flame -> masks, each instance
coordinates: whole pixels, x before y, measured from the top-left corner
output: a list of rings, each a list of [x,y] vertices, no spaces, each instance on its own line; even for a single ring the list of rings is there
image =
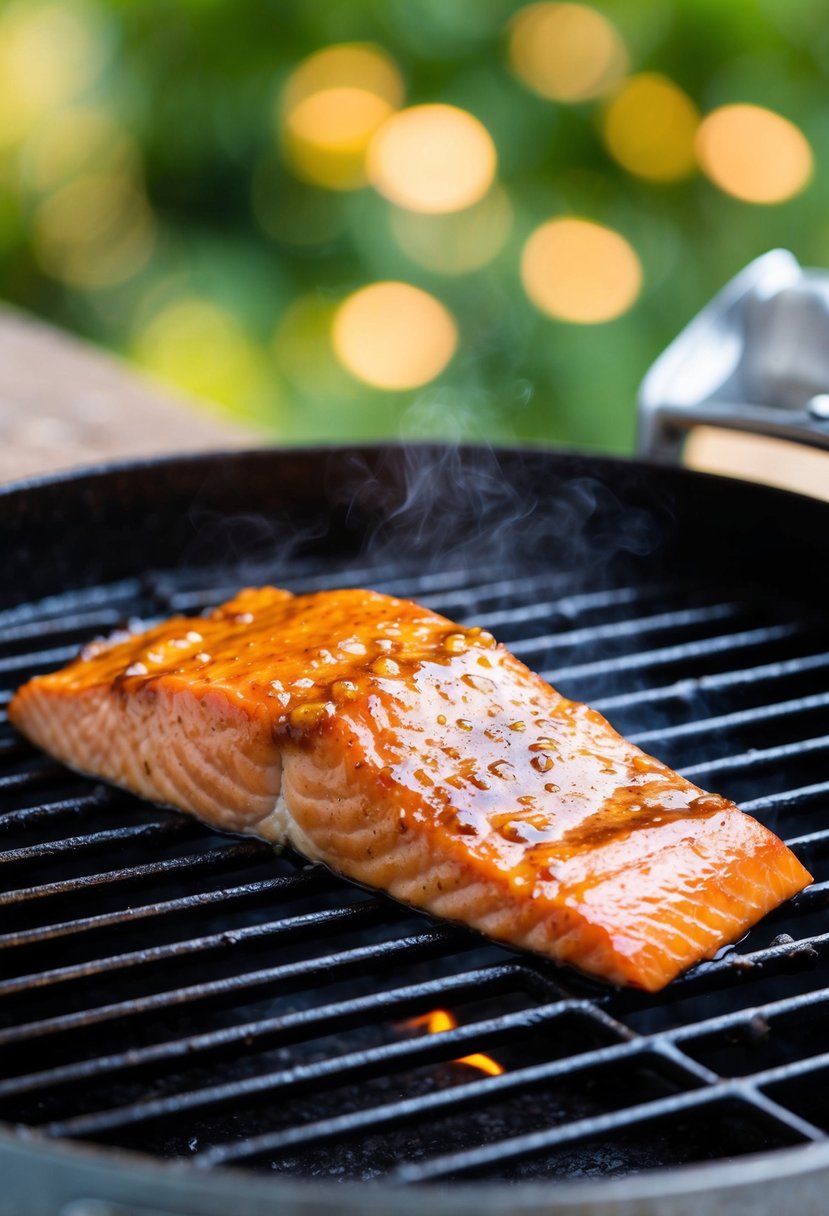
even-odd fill
[[[448,1010],[438,1009],[419,1017],[413,1018],[405,1023],[406,1029],[414,1029],[425,1027],[428,1034],[436,1034],[456,1028],[458,1024],[454,1016]],[[480,1070],[488,1075],[497,1076],[504,1073],[504,1068],[489,1056],[478,1052],[454,1061]]]

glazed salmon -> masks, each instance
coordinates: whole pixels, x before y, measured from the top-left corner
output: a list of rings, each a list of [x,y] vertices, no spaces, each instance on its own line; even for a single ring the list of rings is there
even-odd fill
[[[206,618],[175,618],[143,633],[94,644],[63,670],[31,680],[15,696],[9,710],[13,723],[34,742],[75,769],[100,776],[154,801],[189,811],[217,828],[290,844],[305,856],[404,902],[609,981],[656,991],[691,964],[710,956],[811,881],[808,873],[781,840],[726,799],[703,791],[620,737],[596,711],[561,696],[482,629],[462,627],[413,603],[367,591],[345,590],[300,596],[265,587],[246,590]]]

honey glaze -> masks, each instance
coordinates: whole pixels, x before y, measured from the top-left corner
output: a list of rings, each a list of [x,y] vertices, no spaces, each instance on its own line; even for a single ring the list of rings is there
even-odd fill
[[[459,840],[485,864],[532,887],[569,881],[578,900],[602,872],[602,854],[610,845],[630,863],[653,846],[647,834],[659,831],[660,848],[690,835],[692,824],[732,804],[703,792],[620,738],[599,714],[558,694],[477,626],[466,630],[408,601],[351,589],[299,597],[269,588],[245,590],[206,619],[175,618],[131,640],[119,635],[117,646],[96,645],[75,666],[78,681],[112,682],[132,693],[151,695],[154,684],[190,686],[196,673],[201,683],[231,694],[249,712],[267,714],[274,737],[299,748],[336,725],[350,734],[350,764],[362,783],[376,781],[379,795],[396,799],[401,824],[436,833],[445,849]]]
[[[368,716],[354,706],[348,716],[360,739],[361,749],[390,770],[403,813],[423,830],[436,832],[443,852],[462,836],[464,850],[520,887],[561,899],[563,885],[574,902],[582,903],[605,871],[623,861],[627,866],[692,834],[693,826],[732,804],[715,795],[702,796],[699,789],[621,739],[603,719],[584,706],[560,697],[501,647],[489,651],[492,675],[490,685],[480,688],[462,679],[477,656],[474,640],[464,652],[410,663],[402,680],[387,683],[373,696]],[[525,714],[517,731],[512,713],[499,712],[495,729],[489,712],[502,684],[523,692]],[[431,723],[428,740],[413,723],[421,719]],[[430,783],[426,789],[419,777],[428,764]],[[442,713],[447,701],[464,714]]]

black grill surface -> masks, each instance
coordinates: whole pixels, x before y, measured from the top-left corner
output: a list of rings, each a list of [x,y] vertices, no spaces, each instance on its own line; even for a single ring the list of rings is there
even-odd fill
[[[418,1182],[478,1177],[508,1179],[601,1176],[738,1155],[827,1138],[825,1091],[829,1070],[829,825],[827,818],[829,735],[829,637],[822,617],[744,584],[709,591],[678,579],[591,587],[541,570],[500,578],[490,565],[427,573],[395,563],[347,564],[339,570],[305,559],[282,564],[278,581],[300,592],[330,585],[363,585],[414,598],[464,623],[484,625],[567,695],[590,701],[623,732],[703,785],[728,794],[786,838],[815,876],[814,885],[712,961],[700,965],[655,996],[610,990],[540,959],[509,952],[455,927],[442,925],[257,842],[220,836],[185,818],[68,772],[0,726],[0,967],[0,1119],[66,1137],[189,1159],[207,1168],[228,1164],[292,1175]],[[163,574],[93,586],[0,613],[2,705],[23,679],[69,660],[80,644],[132,617],[149,622],[172,611],[201,612],[252,578],[226,565],[220,570]],[[439,1007],[452,1010],[458,1028],[431,1035],[413,1020]],[[505,1070],[489,1076],[462,1059],[483,1052]]]
[[[228,1164],[262,1177],[385,1180],[399,1184],[487,1180],[600,1178],[823,1141],[829,1137],[829,818],[829,630],[825,609],[827,546],[826,514],[816,503],[697,476],[552,453],[426,452],[390,453],[301,453],[194,459],[46,483],[5,497],[0,613],[0,1122],[54,1142],[75,1140],[187,1161],[207,1172]],[[816,877],[812,886],[748,934],[656,995],[617,991],[416,913],[255,841],[229,837],[65,770],[17,737],[3,716],[12,691],[28,677],[66,662],[85,641],[133,619],[151,622],[173,612],[199,613],[247,584],[270,581],[302,592],[337,585],[367,586],[416,599],[459,621],[486,627],[569,696],[590,702],[627,735],[704,786],[731,796],[786,839]],[[419,1019],[438,1008],[452,1011],[457,1027],[430,1035]],[[485,1055],[504,1071],[489,1076],[467,1057]]]

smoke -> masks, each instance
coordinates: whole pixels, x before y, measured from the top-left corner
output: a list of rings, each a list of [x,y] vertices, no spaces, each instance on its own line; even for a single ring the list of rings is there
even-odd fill
[[[230,514],[197,505],[191,509],[190,518],[193,530],[193,539],[185,554],[183,565],[222,567],[231,567],[241,570],[260,567],[277,569],[290,563],[325,535],[327,528],[326,518],[322,513],[306,514],[286,509],[275,514],[247,512]]]
[[[619,558],[637,559],[652,553],[663,534],[663,525],[648,508],[621,501],[599,473],[590,473],[590,457],[555,456],[543,451],[450,444],[409,444],[375,453],[333,457],[329,470],[329,492],[343,504],[349,525],[361,533],[363,556],[380,561],[417,559],[432,568],[450,562],[457,566],[488,566],[495,575],[526,568],[589,576],[594,583],[604,584]]]
[[[485,600],[473,605],[464,594],[440,603],[432,595],[429,601],[451,615],[496,611],[498,636],[508,642],[525,636],[527,628],[502,620],[500,611],[585,591],[595,592],[654,580],[665,554],[666,512],[635,465],[567,453],[442,442],[265,453],[241,467],[231,456],[218,479],[211,479],[191,501],[187,515],[188,542],[174,572],[155,574],[151,581],[164,606],[176,611],[197,611],[222,601],[243,585],[277,584],[301,591],[358,584],[397,590],[416,599],[442,588],[487,585]],[[533,655],[532,665],[543,670],[584,662],[581,652],[554,653]],[[606,674],[586,686],[602,695],[631,688],[630,674],[613,681]],[[565,604],[537,627],[541,633],[572,629]],[[589,657],[602,660],[600,646]]]

